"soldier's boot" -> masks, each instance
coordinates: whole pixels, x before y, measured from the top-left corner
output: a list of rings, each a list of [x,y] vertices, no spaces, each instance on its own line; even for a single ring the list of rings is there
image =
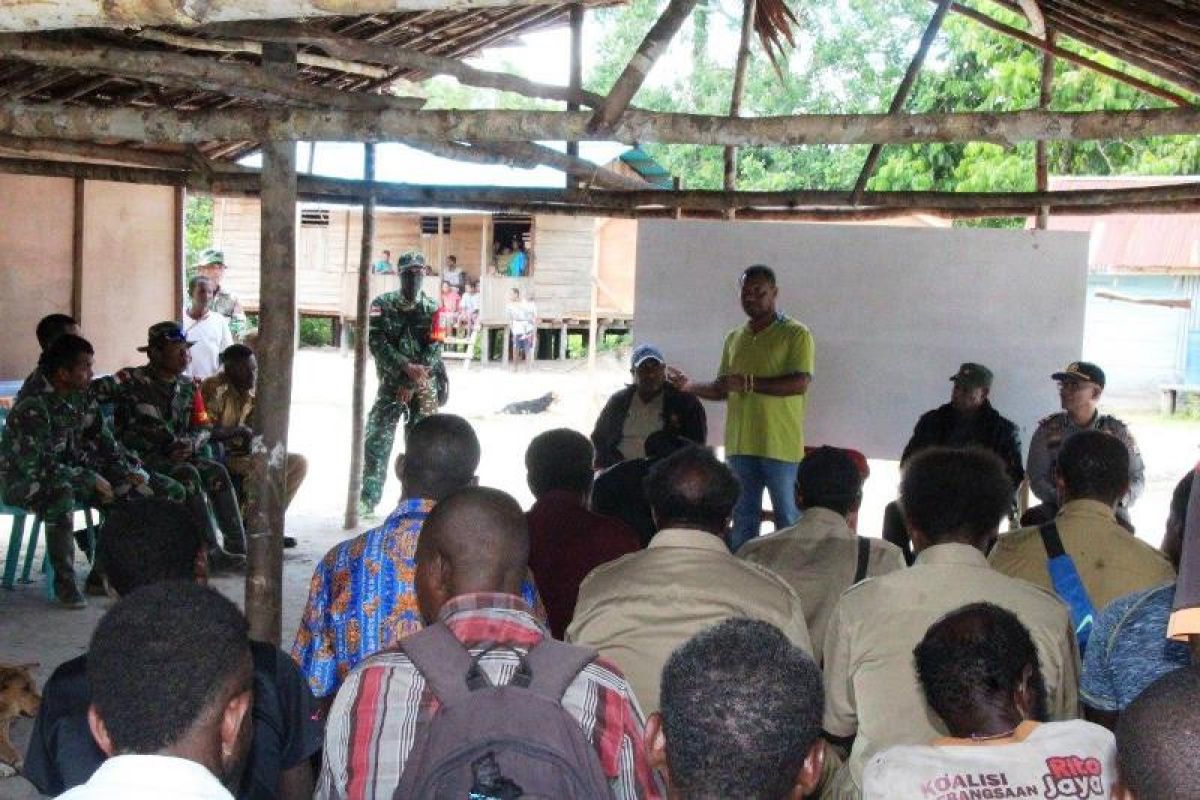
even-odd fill
[[[188,498],[187,504],[197,522],[200,526],[206,542],[209,567],[213,572],[243,569],[245,565],[245,556],[230,553],[222,548],[218,540],[215,526],[212,517],[209,513],[207,504],[202,493],[198,493]]]
[[[245,556],[246,552],[246,538],[243,521],[234,491],[227,485],[224,490],[213,494],[212,499],[215,514],[223,535],[225,551],[232,554]]]
[[[64,607],[73,609],[86,608],[86,602],[77,585],[74,567],[74,548],[73,525],[69,517],[65,520],[46,522],[46,539],[47,551],[53,571],[54,589],[57,601]]]

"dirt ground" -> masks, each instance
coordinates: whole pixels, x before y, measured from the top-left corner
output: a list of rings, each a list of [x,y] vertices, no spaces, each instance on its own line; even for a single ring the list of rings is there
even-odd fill
[[[599,356],[595,373],[590,377],[585,362],[542,362],[532,371],[516,372],[497,366],[463,371],[461,364],[451,364],[451,399],[445,410],[465,416],[477,430],[484,448],[479,481],[512,493],[526,508],[533,500],[525,484],[523,454],[529,439],[543,430],[566,426],[588,433],[606,397],[623,383],[628,373],[620,353]],[[357,532],[342,530],[349,457],[351,358],[336,351],[303,350],[297,355],[290,437],[291,448],[309,457],[310,471],[288,514],[288,531],[299,539],[299,547],[286,552],[284,568],[284,647],[289,646],[303,608],[314,563],[337,542]],[[56,665],[85,651],[90,633],[110,602],[94,599],[84,611],[63,611],[47,603],[39,574],[31,584],[0,592],[0,663],[38,663],[35,674],[41,684]],[[1200,458],[1200,422],[1145,415],[1125,415],[1140,443],[1147,466],[1147,490],[1132,512],[1139,535],[1157,546],[1161,536],[1173,483]],[[884,505],[895,497],[897,475],[896,462],[872,461],[872,477],[867,483],[859,531],[878,537]],[[510,402],[535,398],[553,391],[559,398],[546,413],[526,416],[501,415],[497,412]],[[38,796],[27,783],[19,778],[0,780],[0,800]],[[240,604],[244,593],[241,577],[219,577],[213,584]],[[390,476],[379,512],[385,515],[399,495],[399,483]],[[14,740],[23,751],[32,723],[22,719],[13,726]],[[0,520],[0,554],[6,551],[9,534],[7,520]],[[374,398],[373,375],[368,386],[368,398]],[[378,518],[361,525],[359,531],[379,522]]]

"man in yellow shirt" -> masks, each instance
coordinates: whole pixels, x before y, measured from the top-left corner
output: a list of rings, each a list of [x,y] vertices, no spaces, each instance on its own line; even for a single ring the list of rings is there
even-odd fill
[[[213,423],[212,441],[225,445],[225,464],[238,489],[239,498],[245,499],[242,487],[251,470],[251,442],[254,436],[251,424],[251,417],[254,407],[257,364],[254,352],[244,344],[234,344],[224,350],[220,356],[222,371],[200,383],[206,410]],[[289,506],[307,473],[307,461],[303,455],[288,452],[285,473],[285,509]],[[296,546],[294,537],[284,536],[284,546],[288,548]]]
[[[745,269],[740,278],[740,302],[749,322],[726,336],[717,378],[707,383],[694,382],[678,371],[672,371],[671,380],[678,388],[707,400],[728,401],[725,434],[726,459],[741,483],[743,489],[734,511],[730,547],[734,551],[759,533],[764,488],[769,492],[777,529],[794,525],[800,516],[793,494],[798,465],[804,453],[803,427],[807,392],[813,375],[814,343],[807,327],[776,310],[778,290],[774,270],[764,265],[753,265]]]

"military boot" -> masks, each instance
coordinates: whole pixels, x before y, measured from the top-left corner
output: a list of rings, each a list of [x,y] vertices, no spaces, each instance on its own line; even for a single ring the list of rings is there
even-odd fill
[[[77,609],[84,608],[87,604],[77,585],[74,567],[74,543],[72,522],[69,517],[65,520],[45,523],[47,551],[53,572],[53,587],[57,601],[65,608]]]
[[[188,505],[202,530],[208,550],[209,569],[213,572],[227,571],[243,569],[245,565],[245,555],[231,553],[222,548],[218,540],[216,529],[203,495],[196,495],[188,499]]]

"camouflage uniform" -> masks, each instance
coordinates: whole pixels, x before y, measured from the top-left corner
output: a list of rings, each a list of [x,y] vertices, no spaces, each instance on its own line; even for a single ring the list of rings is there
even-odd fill
[[[138,460],[115,440],[91,391],[64,394],[35,390],[17,404],[8,417],[0,443],[0,477],[4,502],[39,513],[46,525],[47,548],[54,568],[56,589],[74,581],[71,514],[78,505],[100,505],[95,487],[98,476],[110,482],[117,500],[157,494],[178,501],[184,501],[185,488],[174,480],[146,472]],[[135,487],[130,476],[140,475],[144,483]]]
[[[193,424],[192,413],[199,386],[189,378],[181,377],[168,381],[156,378],[147,366],[124,369],[120,374],[122,381],[116,404],[116,429],[122,443],[141,458],[151,469],[168,475],[184,485],[190,503],[194,503],[194,514],[204,522],[209,545],[216,545],[216,539],[206,507],[205,498],[210,502],[224,537],[226,549],[234,553],[245,553],[245,532],[233,487],[225,467],[218,462],[201,456],[210,433],[206,426]],[[170,461],[168,454],[175,442],[182,438],[191,438],[194,452],[185,462]]]
[[[235,342],[240,342],[245,334],[247,326],[247,316],[237,296],[222,288],[217,288],[210,302],[209,309],[224,316],[228,321],[231,333]]]
[[[1137,444],[1126,425],[1114,417],[1097,413],[1090,424],[1081,427],[1074,424],[1065,410],[1048,416],[1040,420],[1031,440],[1027,466],[1027,474],[1033,494],[1043,503],[1056,508],[1058,501],[1054,474],[1058,453],[1065,441],[1076,433],[1085,430],[1099,430],[1113,435],[1124,443],[1130,455],[1130,486],[1128,494],[1119,503],[1118,513],[1125,512],[1141,494],[1145,484],[1143,461]]]
[[[380,502],[397,425],[402,415],[406,417],[405,434],[422,419],[437,412],[439,404],[439,384],[446,380],[441,361],[441,343],[433,340],[433,320],[438,304],[422,292],[413,303],[406,302],[399,290],[376,297],[369,309],[369,348],[375,360],[379,384],[377,397],[367,420],[361,498],[364,508],[372,509]],[[410,362],[431,368],[433,379],[422,385],[415,384],[403,371]]]

